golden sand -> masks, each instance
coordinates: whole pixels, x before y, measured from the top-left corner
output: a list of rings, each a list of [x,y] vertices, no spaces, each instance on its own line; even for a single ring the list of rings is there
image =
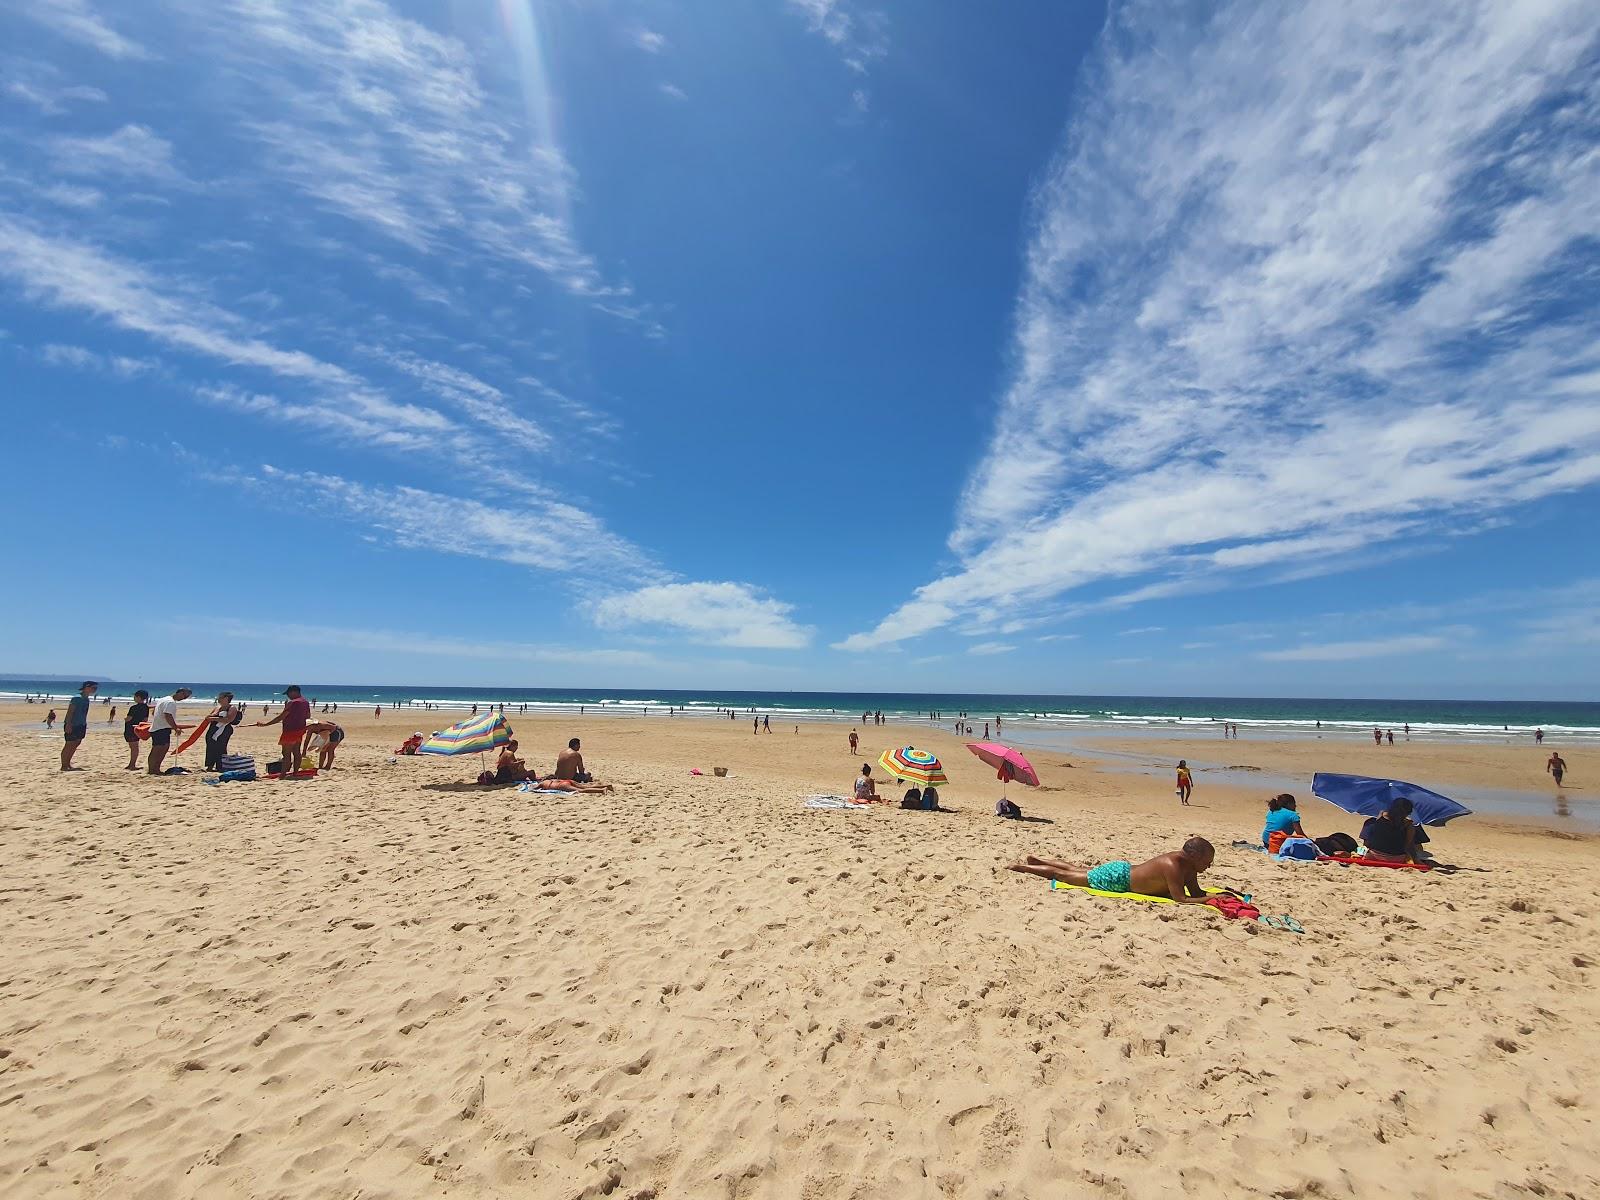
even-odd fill
[[[1438,833],[1438,853],[1466,868],[1455,875],[1281,864],[1226,844],[1259,833],[1260,797],[1198,777],[1197,808],[1178,809],[1170,784],[1047,753],[1034,756],[1050,789],[1011,791],[1038,823],[994,819],[998,784],[949,734],[862,729],[865,749],[911,739],[945,757],[952,814],[804,810],[802,794],[845,790],[856,770],[841,727],[787,724],[756,738],[744,721],[512,719],[534,766],[578,732],[594,774],[620,785],[616,797],[549,797],[467,785],[477,760],[387,759],[418,716],[348,717],[339,770],[312,782],[205,786],[198,774],[158,779],[121,771],[121,739],[97,726],[71,776],[53,770],[59,738],[18,729],[38,708],[1,709],[0,1193],[8,1197],[1071,1197],[1591,1197],[1600,1194],[1594,1079],[1600,1063],[1600,882],[1595,840],[1473,817]],[[1190,908],[1098,900],[999,869],[1026,851],[1091,861],[1156,853],[1196,832],[1220,847],[1213,878],[1254,892],[1264,912],[1294,914],[1310,932],[1300,936]],[[1521,777],[1527,747],[1448,749],[1411,744],[1403,773],[1419,782]],[[1305,748],[1243,741],[1225,757],[1285,771]],[[1319,749],[1317,767],[1359,769],[1355,744]],[[265,761],[270,731],[244,729],[235,745]],[[1175,746],[1195,758],[1224,758],[1208,738]]]

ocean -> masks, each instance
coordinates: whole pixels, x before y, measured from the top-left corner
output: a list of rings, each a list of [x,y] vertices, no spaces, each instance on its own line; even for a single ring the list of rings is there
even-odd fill
[[[1458,700],[1328,699],[1264,697],[1113,696],[867,692],[789,692],[724,690],[431,687],[302,683],[306,696],[318,703],[460,713],[502,703],[508,713],[669,716],[770,715],[773,720],[859,722],[863,713],[880,712],[895,722],[928,721],[949,724],[964,712],[980,731],[985,721],[1003,720],[1008,737],[1020,738],[1027,732],[1134,732],[1233,723],[1258,735],[1298,736],[1319,727],[1326,732],[1369,733],[1374,726],[1399,732],[1409,724],[1413,738],[1485,740],[1527,735],[1537,728],[1562,741],[1600,739],[1600,702]],[[251,705],[281,700],[282,683],[184,681],[201,702],[226,689]],[[61,702],[74,690],[69,681],[0,676],[0,700],[19,701],[29,694]],[[125,704],[137,687],[158,695],[170,693],[180,680],[101,681],[100,695]]]

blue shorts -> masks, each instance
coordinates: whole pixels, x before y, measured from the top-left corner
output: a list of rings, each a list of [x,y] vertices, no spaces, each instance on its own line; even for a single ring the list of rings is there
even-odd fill
[[[1089,887],[1100,891],[1124,893],[1129,891],[1131,886],[1131,864],[1127,861],[1119,860],[1106,863],[1087,871],[1087,882]]]

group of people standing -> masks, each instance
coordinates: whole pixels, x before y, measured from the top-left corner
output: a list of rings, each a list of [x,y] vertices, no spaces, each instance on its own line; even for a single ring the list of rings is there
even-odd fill
[[[180,723],[180,705],[193,696],[192,688],[178,687],[169,695],[154,701],[147,690],[137,689],[123,717],[122,735],[130,756],[124,770],[139,771],[142,743],[150,743],[143,767],[147,774],[164,775],[175,736],[195,729],[195,724]],[[333,721],[311,721],[312,702],[304,698],[299,687],[292,685],[285,689],[286,704],[275,718],[253,722],[255,727],[280,725],[279,745],[282,752],[282,771],[292,774],[301,770],[304,752],[311,739],[320,735],[318,767],[330,768],[345,732]],[[204,771],[220,771],[235,729],[244,722],[245,708],[230,691],[222,691],[203,719]],[[87,733],[89,707],[100,686],[94,681],[85,681],[67,706],[60,771],[82,770],[72,762]],[[115,720],[116,708],[111,709],[109,720]]]

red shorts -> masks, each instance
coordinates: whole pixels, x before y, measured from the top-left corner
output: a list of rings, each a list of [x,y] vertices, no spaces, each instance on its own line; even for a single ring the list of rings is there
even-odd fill
[[[283,747],[297,745],[302,741],[304,734],[304,730],[299,731],[282,733],[279,738],[279,745]]]

